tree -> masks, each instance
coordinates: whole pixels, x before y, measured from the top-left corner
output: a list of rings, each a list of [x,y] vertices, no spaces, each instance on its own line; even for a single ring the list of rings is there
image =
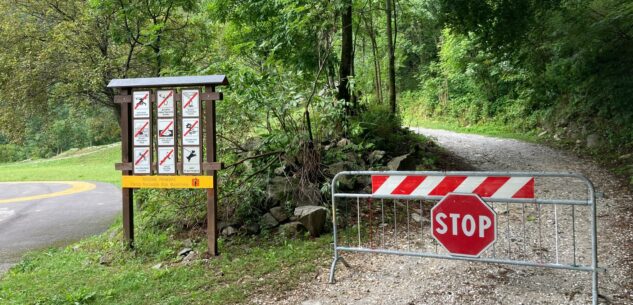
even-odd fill
[[[338,91],[338,99],[342,99],[346,101],[346,108],[349,115],[350,109],[351,95],[349,85],[350,85],[349,80],[352,75],[352,70],[354,58],[353,57],[353,43],[352,0],[344,0],[341,16],[341,56]]]
[[[388,46],[387,45],[388,53],[388,72],[389,104],[390,110],[392,115],[395,115],[397,110],[396,103],[396,88],[395,65],[395,57],[394,32],[392,28],[392,24],[393,20],[392,15],[392,6],[394,6],[394,0],[386,0],[386,31]]]

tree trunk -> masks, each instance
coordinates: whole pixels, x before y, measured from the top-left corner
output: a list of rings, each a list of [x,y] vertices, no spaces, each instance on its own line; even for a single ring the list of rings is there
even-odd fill
[[[365,17],[365,24],[367,25],[367,29],[371,44],[373,60],[374,70],[374,82],[375,94],[377,101],[381,104],[383,100],[382,90],[381,73],[380,61],[378,57],[378,48],[376,38],[376,34],[374,29],[373,20],[372,9],[370,0],[369,7],[369,18]]]
[[[388,78],[389,100],[390,110],[392,114],[396,114],[396,98],[395,75],[395,49],[393,41],[392,20],[392,0],[386,0],[386,12],[387,28],[386,26],[388,45]]]
[[[345,0],[345,6],[342,13],[341,18],[342,41],[341,48],[341,60],[339,77],[338,98],[346,101],[345,109],[348,114],[350,113],[350,108],[349,104],[351,100],[351,96],[349,88],[349,78],[352,74],[353,54],[353,39],[352,16],[352,0]]]

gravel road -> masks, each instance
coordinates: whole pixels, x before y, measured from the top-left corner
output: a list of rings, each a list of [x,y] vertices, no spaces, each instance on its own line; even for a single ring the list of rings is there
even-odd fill
[[[388,304],[392,305],[429,304],[591,304],[591,278],[589,273],[503,265],[392,256],[344,253],[343,257],[351,264],[351,269],[339,264],[336,275],[337,284],[327,284],[328,269],[325,265],[307,278],[298,289],[284,292],[264,292],[249,301],[254,304],[294,304],[313,305],[346,304]],[[447,131],[415,128],[418,132],[436,139],[437,143],[480,170],[574,172],[584,174],[592,180],[598,192],[604,193],[604,198],[598,199],[598,241],[599,265],[607,270],[600,275],[600,304],[633,304],[633,196],[618,181],[614,176],[593,162],[580,159],[568,153],[543,146],[514,140],[462,134]],[[558,207],[558,220],[562,228],[552,230],[554,222],[552,216],[543,216],[545,240],[551,240],[558,233],[561,260],[571,256],[569,225],[569,209]],[[562,181],[540,182],[536,180],[537,197],[570,198],[582,190],[581,186]],[[578,259],[580,263],[589,264],[590,241],[580,233],[577,242]],[[581,232],[589,225],[587,212],[576,209],[576,228]],[[505,217],[510,219],[515,211],[505,210]],[[551,251],[543,254],[552,260],[554,255]],[[553,216],[552,209],[542,211]]]

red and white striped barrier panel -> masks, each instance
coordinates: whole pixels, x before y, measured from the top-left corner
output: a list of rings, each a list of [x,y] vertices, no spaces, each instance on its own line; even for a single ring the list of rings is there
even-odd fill
[[[422,196],[444,196],[449,193],[473,193],[485,198],[516,198],[521,199],[530,198],[534,198],[534,177],[483,176],[400,176],[372,175],[372,195],[399,195]]]

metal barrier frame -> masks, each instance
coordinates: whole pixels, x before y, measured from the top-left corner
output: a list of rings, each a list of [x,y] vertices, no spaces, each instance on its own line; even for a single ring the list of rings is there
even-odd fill
[[[349,264],[339,255],[339,251],[396,255],[468,261],[525,266],[592,272],[592,304],[598,305],[598,272],[602,270],[598,267],[597,248],[596,199],[594,185],[588,178],[581,174],[565,172],[543,172],[479,171],[346,171],[337,173],[332,180],[331,190],[332,194],[333,253],[333,261],[330,268],[329,283],[334,285],[336,266],[339,261],[349,268]],[[523,177],[575,178],[585,183],[588,191],[587,200],[563,200],[541,199],[484,198],[485,202],[526,203],[553,205],[590,206],[591,224],[591,266],[576,265],[553,263],[537,263],[507,259],[496,259],[460,256],[443,255],[432,253],[423,253],[404,251],[386,250],[338,246],[337,241],[336,198],[349,198],[430,200],[439,201],[445,196],[384,195],[341,193],[336,192],[337,181],[343,176],[351,176],[349,175],[362,176],[380,175],[397,176],[480,176],[493,177],[498,176]]]

